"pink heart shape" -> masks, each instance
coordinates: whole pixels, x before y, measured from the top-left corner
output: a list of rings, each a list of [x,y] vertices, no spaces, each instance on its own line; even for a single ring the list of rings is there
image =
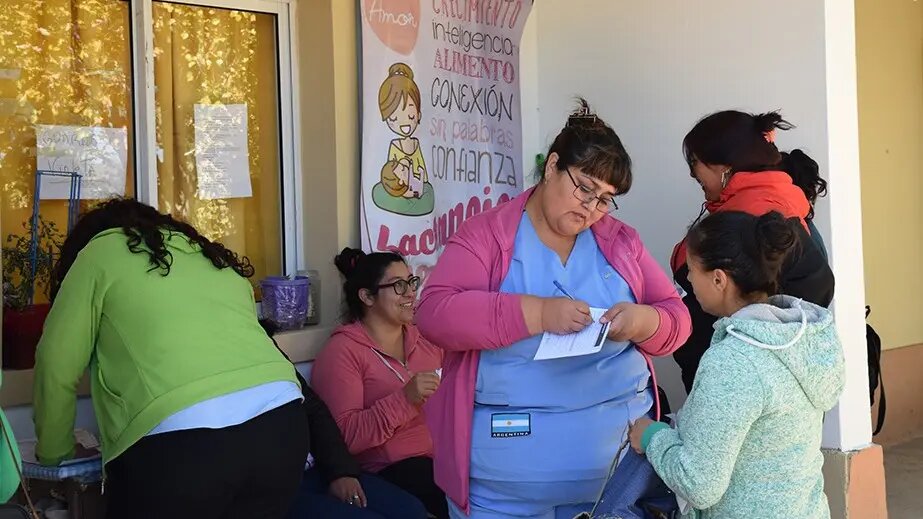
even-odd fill
[[[396,52],[403,55],[409,55],[414,48],[418,37],[420,18],[420,0],[362,0],[362,14],[380,41]]]

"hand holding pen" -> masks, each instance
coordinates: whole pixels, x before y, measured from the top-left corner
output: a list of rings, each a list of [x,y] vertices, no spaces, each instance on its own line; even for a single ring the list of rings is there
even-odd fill
[[[557,280],[552,282],[565,297],[554,297],[542,299],[542,327],[544,331],[562,335],[581,331],[593,322],[589,305],[585,302],[574,299]]]

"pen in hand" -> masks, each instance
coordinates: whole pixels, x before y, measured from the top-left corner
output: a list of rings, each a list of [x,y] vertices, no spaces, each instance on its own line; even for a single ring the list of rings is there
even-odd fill
[[[557,289],[563,293],[566,297],[572,300],[575,300],[575,298],[571,296],[557,280],[554,280],[553,283]]]
[[[593,321],[592,315],[588,307],[586,308],[578,308],[578,311],[585,316],[581,320],[583,325],[586,326],[592,323]],[[564,287],[561,283],[554,279],[553,281],[554,286],[570,300],[576,302],[578,302]]]

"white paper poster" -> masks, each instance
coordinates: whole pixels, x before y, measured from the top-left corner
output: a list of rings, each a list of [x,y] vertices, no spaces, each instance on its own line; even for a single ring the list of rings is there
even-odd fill
[[[217,105],[195,104],[194,109],[195,141],[195,153],[197,177],[197,196],[201,200],[251,197],[252,193],[250,177],[247,133],[248,125],[247,104]]]
[[[74,173],[81,174],[80,199],[101,199],[125,195],[127,163],[127,128],[88,127],[80,126],[36,125],[36,138],[37,170],[45,171]],[[71,178],[42,175],[40,199],[69,199],[71,191]]]
[[[449,238],[465,220],[519,194],[523,188],[522,139],[520,95],[520,39],[532,2],[528,0],[483,0],[479,2],[455,2],[420,0],[361,0],[362,51],[362,109],[361,228],[363,248],[367,251],[394,250],[406,257],[416,275],[424,279]]]

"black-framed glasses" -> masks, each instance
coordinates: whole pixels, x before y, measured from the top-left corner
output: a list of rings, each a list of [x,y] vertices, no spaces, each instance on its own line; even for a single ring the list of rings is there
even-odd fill
[[[614,199],[610,198],[605,198],[598,196],[593,188],[579,183],[570,172],[568,167],[564,169],[575,187],[573,194],[576,199],[583,203],[590,203],[595,201],[595,209],[602,212],[611,213],[618,210],[618,206]]]
[[[408,288],[415,292],[419,289],[421,282],[420,276],[413,276],[407,279],[399,279],[391,283],[385,284],[381,284],[377,286],[379,289],[391,287],[394,290],[395,294],[401,296],[407,293]]]

